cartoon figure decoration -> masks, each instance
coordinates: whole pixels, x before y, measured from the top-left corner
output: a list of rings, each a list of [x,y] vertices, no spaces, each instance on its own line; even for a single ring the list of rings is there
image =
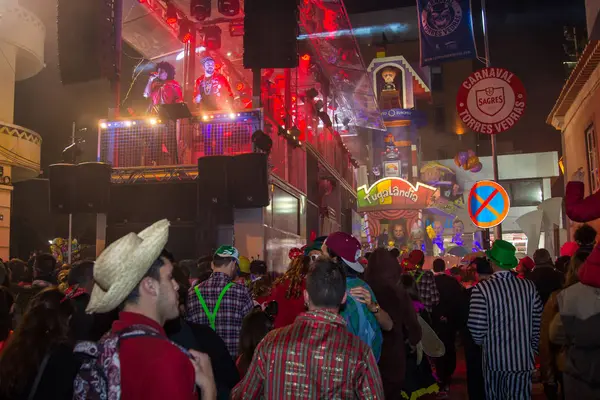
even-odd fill
[[[385,151],[383,154],[384,159],[389,160],[398,160],[400,157],[400,151],[398,147],[396,146],[395,141],[394,135],[390,133],[386,136],[384,140],[385,144]]]
[[[431,186],[438,187],[440,195],[439,199],[434,203],[432,207],[439,209],[450,215],[456,214],[457,208],[464,208],[464,203],[463,190],[458,183],[456,175],[452,169],[437,162],[429,162],[421,168],[421,181]]]
[[[211,111],[227,109],[232,107],[233,99],[233,93],[230,85],[226,77],[217,71],[215,60],[211,57],[207,57],[202,60],[205,73],[196,80],[194,94],[194,102],[199,105],[203,111]]]
[[[457,166],[462,168],[466,171],[469,171],[475,173],[482,171],[482,164],[477,156],[473,150],[469,150],[466,152],[460,152],[455,156],[454,161]]]
[[[411,250],[420,250],[425,252],[425,233],[421,225],[415,222],[411,228],[411,230],[409,239],[411,247]]]
[[[444,231],[444,224],[442,220],[436,219],[432,224],[427,226],[426,231],[428,236],[431,240],[433,244],[437,246],[439,250],[439,255],[443,255],[445,251],[443,235]]]
[[[387,67],[383,69],[382,73],[382,77],[384,81],[382,91],[394,91],[396,90],[396,86],[394,82],[395,79],[397,74],[394,68],[388,67]]]
[[[400,219],[393,221],[390,225],[390,232],[389,241],[394,243],[391,247],[395,247],[401,249],[408,244],[408,237],[405,223],[406,224],[405,220]]]
[[[379,166],[375,166],[372,168],[372,172],[375,177],[378,178],[381,176],[381,168]]]
[[[50,245],[50,251],[53,256],[57,261],[57,263],[61,265],[68,262],[68,239],[58,237],[58,238],[53,239]],[[71,244],[72,258],[72,262],[78,261],[80,258],[80,246],[77,239],[73,239]]]
[[[455,219],[453,222],[453,229],[452,244],[453,244],[461,248],[464,244],[463,236],[464,232],[464,223],[459,219]]]

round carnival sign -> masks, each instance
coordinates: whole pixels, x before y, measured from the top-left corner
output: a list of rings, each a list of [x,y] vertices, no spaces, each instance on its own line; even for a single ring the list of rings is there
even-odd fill
[[[459,116],[466,126],[476,132],[488,134],[496,134],[507,130],[514,126],[524,113],[526,102],[526,94],[525,89],[520,79],[508,70],[502,68],[488,67],[472,73],[460,86],[457,97],[457,109]]]

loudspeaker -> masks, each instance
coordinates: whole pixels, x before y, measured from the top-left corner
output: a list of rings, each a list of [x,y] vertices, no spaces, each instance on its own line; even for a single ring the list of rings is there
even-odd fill
[[[243,43],[244,47],[243,64],[245,69],[262,68],[294,68],[298,66],[298,0],[246,0],[244,7],[244,32]]]
[[[229,190],[230,198],[235,208],[257,208],[269,206],[268,164],[267,159],[267,155],[263,153],[250,153],[239,155],[233,157],[229,166]]]
[[[75,203],[74,194],[76,190],[76,166],[72,164],[54,164],[49,166],[49,185],[50,211],[61,214],[69,214],[74,213],[75,207]]]
[[[81,83],[106,78],[112,81],[116,78],[117,68],[117,54],[116,47],[117,43],[116,26],[122,22],[115,20],[116,5],[121,4],[120,0],[58,0],[58,16],[57,20],[59,61],[60,73],[63,84]]]
[[[229,195],[229,182],[228,178],[229,166],[233,157],[227,156],[207,156],[198,159],[198,175],[197,179],[198,187],[198,203],[200,207],[207,208],[227,208],[231,207]]]
[[[111,165],[105,163],[91,162],[78,164],[75,169],[76,173],[76,182],[77,186],[74,193],[75,201],[75,212],[80,213],[92,213],[96,214],[109,212],[110,202],[110,193],[112,169]]]

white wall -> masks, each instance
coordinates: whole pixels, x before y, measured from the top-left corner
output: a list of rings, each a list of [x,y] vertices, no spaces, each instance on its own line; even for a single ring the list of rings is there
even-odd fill
[[[543,178],[543,200],[551,198],[551,178],[559,175],[558,152],[546,152],[544,153],[533,153],[527,154],[505,155],[498,157],[499,173],[500,180]],[[478,173],[471,173],[455,166],[454,160],[439,160],[440,164],[450,167],[456,172],[458,184],[463,188],[465,203],[473,185],[479,180],[493,180],[492,157],[483,157],[479,159],[483,165],[483,169]],[[502,226],[504,232],[520,232],[521,230],[515,222],[517,218],[529,212],[538,209],[533,207],[511,207],[509,213]],[[456,217],[464,222],[466,234],[474,232],[477,228],[471,223],[466,206],[462,209],[457,209]]]

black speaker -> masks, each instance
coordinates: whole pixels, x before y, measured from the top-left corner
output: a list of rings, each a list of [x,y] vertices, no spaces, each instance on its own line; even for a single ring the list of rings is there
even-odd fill
[[[294,68],[298,66],[298,0],[246,0],[244,6],[244,31],[243,44],[244,48],[243,63],[245,69],[262,68]]]
[[[215,208],[227,208],[231,207],[229,195],[229,182],[228,180],[229,166],[233,157],[227,156],[207,156],[198,159],[198,176],[197,180],[198,186],[198,202],[200,207]]]
[[[110,164],[94,162],[88,162],[77,165],[75,169],[76,173],[76,182],[77,186],[74,193],[75,201],[75,212],[80,213],[92,213],[96,214],[109,212],[110,202],[110,193],[112,169]]]
[[[257,208],[269,206],[268,162],[266,153],[251,153],[249,154],[244,154],[233,157],[229,166],[229,192],[231,200],[235,208]]]
[[[117,53],[116,48],[117,42],[116,27],[119,22],[115,20],[116,5],[121,4],[121,0],[58,0],[58,16],[57,20],[59,63],[61,78],[63,84],[81,83],[106,78],[112,81],[116,78],[117,70]]]
[[[75,212],[75,203],[74,194],[76,190],[76,165],[70,164],[54,164],[49,166],[49,186],[50,210],[55,213],[64,214],[70,214]]]

